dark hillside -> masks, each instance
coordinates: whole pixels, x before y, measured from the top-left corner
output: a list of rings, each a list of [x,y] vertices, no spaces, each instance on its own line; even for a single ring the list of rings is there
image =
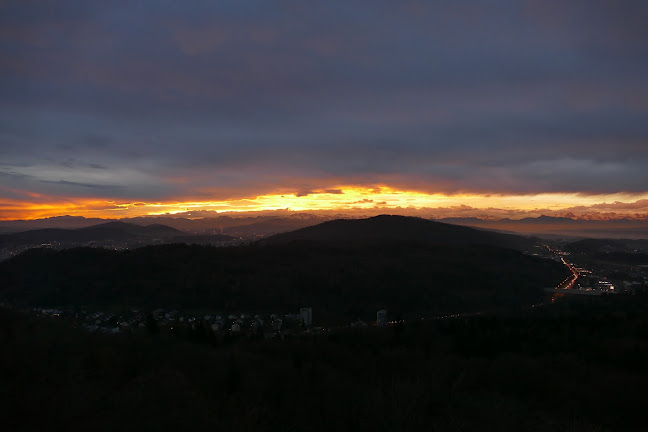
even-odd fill
[[[342,245],[320,244],[305,241],[278,245],[225,248],[179,245],[151,246],[122,252],[85,248],[62,250],[34,249],[0,264],[0,298],[17,304],[118,305],[208,307],[216,309],[288,312],[306,304],[312,305],[318,313],[318,319],[374,318],[376,309],[383,308],[402,313],[433,313],[455,311],[470,311],[535,302],[542,296],[542,288],[553,285],[566,277],[564,266],[507,249],[490,246],[436,246],[390,241],[372,244],[360,242]]]
[[[275,431],[320,431],[530,431],[541,432],[646,431],[645,390],[648,385],[647,299],[643,296],[580,299],[576,306],[553,304],[516,317],[477,317],[420,322],[386,328],[351,329],[310,337],[265,340],[215,335],[196,339],[174,332],[150,333],[145,330],[113,336],[88,333],[57,319],[38,319],[0,308],[0,376],[4,431],[52,430],[52,425],[65,425],[65,430],[106,431],[190,430]]]
[[[155,225],[141,226],[120,222],[110,222],[102,224],[96,225],[90,227],[75,229],[65,229],[51,228],[27,231],[18,233],[0,235],[0,245],[5,244],[16,244],[49,243],[55,242],[66,243],[86,243],[96,241],[126,241],[138,238],[165,237],[176,237],[186,235],[183,232],[167,226],[161,225]]]
[[[91,233],[98,232],[105,229],[124,232],[136,236],[178,236],[185,235],[185,233],[177,229],[161,224],[152,224],[143,226],[134,224],[117,221],[115,221],[84,228],[77,230],[87,233]]]
[[[227,234],[238,235],[242,234],[247,235],[268,235],[290,231],[313,225],[317,222],[322,222],[316,219],[299,219],[277,218],[265,218],[264,220],[252,223],[224,228],[223,233]]]
[[[363,219],[342,219],[326,222],[288,233],[284,233],[262,240],[262,244],[283,244],[299,240],[304,240],[328,243],[339,243],[389,241],[428,244],[435,245],[467,246],[472,245],[487,245],[522,250],[530,248],[534,241],[526,237],[499,233],[437,222],[425,219],[413,217],[386,215]]]

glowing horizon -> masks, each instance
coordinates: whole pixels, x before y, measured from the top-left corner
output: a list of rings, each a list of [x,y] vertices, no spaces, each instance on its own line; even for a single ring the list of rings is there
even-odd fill
[[[26,220],[68,215],[101,218],[121,218],[170,215],[194,212],[231,213],[285,211],[302,212],[332,212],[409,214],[426,210],[446,216],[473,216],[485,218],[509,217],[513,219],[544,214],[555,215],[572,214],[576,216],[597,214],[604,218],[615,217],[635,217],[648,218],[648,192],[639,194],[620,193],[599,195],[587,195],[575,193],[542,193],[529,195],[513,194],[447,194],[398,189],[384,185],[364,187],[341,185],[305,194],[294,192],[277,192],[245,197],[216,200],[179,200],[157,201],[86,198],[61,198],[49,200],[42,196],[36,201],[27,202],[15,200],[0,204],[0,220]]]
[[[64,215],[112,218],[204,211],[220,213],[303,211],[358,214],[392,213],[428,216],[527,217],[541,214],[648,217],[648,87],[643,5],[608,1],[585,9],[566,2],[508,7],[506,15],[486,2],[382,2],[366,1],[298,7],[268,7],[267,2],[196,2],[180,7],[174,2],[90,2],[37,0],[0,2],[0,72],[0,220],[32,219]]]

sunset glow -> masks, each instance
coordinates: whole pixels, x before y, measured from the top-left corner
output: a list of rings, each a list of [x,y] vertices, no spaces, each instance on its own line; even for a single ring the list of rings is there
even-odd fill
[[[91,198],[62,199],[58,201],[39,200],[35,202],[10,201],[0,204],[0,220],[31,219],[64,215],[109,218],[120,218],[141,216],[187,214],[207,211],[215,213],[284,211],[301,212],[340,212],[366,214],[386,212],[396,214],[409,214],[428,211],[430,216],[469,216],[487,218],[507,217],[514,218],[556,213],[561,215],[571,212],[576,216],[597,214],[604,218],[612,212],[618,217],[646,217],[648,213],[648,194],[632,194],[586,195],[570,193],[549,193],[530,195],[435,194],[416,191],[400,190],[384,185],[373,187],[337,186],[306,194],[294,192],[274,193],[256,196],[214,201],[182,200],[162,202],[124,201],[115,199],[103,200]]]
[[[107,218],[193,213],[192,218],[232,212],[317,212],[359,214],[393,213],[437,217],[523,218],[544,215],[593,218],[646,217],[648,193],[648,67],[644,15],[619,2],[605,2],[586,8],[568,3],[512,2],[505,13],[477,2],[364,2],[298,7],[269,6],[267,2],[199,2],[186,7],[176,2],[92,2],[0,1],[0,220],[33,219],[67,215]]]

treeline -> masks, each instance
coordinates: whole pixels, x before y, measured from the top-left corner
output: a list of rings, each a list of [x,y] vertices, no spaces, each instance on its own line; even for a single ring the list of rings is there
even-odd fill
[[[273,341],[264,339],[191,337],[179,339],[164,333],[111,336],[84,333],[61,322],[34,319],[2,310],[0,316],[0,380],[3,384],[0,402],[7,430],[34,430],[54,424],[65,425],[66,430],[213,430],[398,431],[413,430],[458,431],[482,430],[505,431],[644,431],[648,425],[644,415],[645,389],[648,384],[648,297],[577,299],[580,303],[555,305],[529,315],[479,317],[407,324],[385,329],[351,329],[333,334]]]
[[[535,302],[542,296],[542,288],[554,285],[568,275],[564,266],[509,250],[491,246],[437,246],[416,243],[384,242],[363,242],[340,245],[327,245],[311,242],[294,242],[283,245],[221,248],[181,245],[152,246],[128,251],[113,251],[85,248],[56,251],[45,249],[32,250],[0,264],[0,297],[17,304],[86,305],[132,305],[141,307],[170,306],[275,312],[295,311],[302,305],[313,305],[319,318],[368,319],[374,317],[376,309],[387,308],[393,317],[398,314],[480,310]]]

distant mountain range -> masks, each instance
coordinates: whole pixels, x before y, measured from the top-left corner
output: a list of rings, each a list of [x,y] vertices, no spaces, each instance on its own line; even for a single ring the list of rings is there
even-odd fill
[[[574,219],[561,217],[541,216],[536,218],[527,218],[516,220],[507,218],[494,220],[475,218],[444,218],[436,221],[449,224],[476,227],[484,229],[546,237],[565,236],[584,238],[615,238],[648,239],[648,221],[629,219],[593,220]],[[191,219],[186,217],[156,216],[129,218],[120,221],[140,226],[157,225],[165,225],[192,235],[203,235],[224,234],[252,239],[295,230],[335,219],[357,219],[345,214],[334,217],[312,213],[295,213],[281,216],[247,216],[236,217],[229,215]],[[13,233],[30,230],[54,228],[63,229],[76,229],[117,221],[111,220],[66,216],[26,221],[0,221],[0,233]]]
[[[123,219],[119,221],[139,226],[162,225],[174,228],[189,234],[227,234],[243,236],[268,235],[293,230],[323,222],[332,218],[302,213],[281,217],[272,216],[242,217],[236,218],[229,216],[223,216],[194,219],[170,217],[166,216],[152,217],[140,217]],[[118,221],[114,219],[110,220],[67,216],[25,221],[20,220],[14,221],[0,221],[0,233],[12,233],[31,230],[55,228],[62,229],[74,229],[88,227]]]

